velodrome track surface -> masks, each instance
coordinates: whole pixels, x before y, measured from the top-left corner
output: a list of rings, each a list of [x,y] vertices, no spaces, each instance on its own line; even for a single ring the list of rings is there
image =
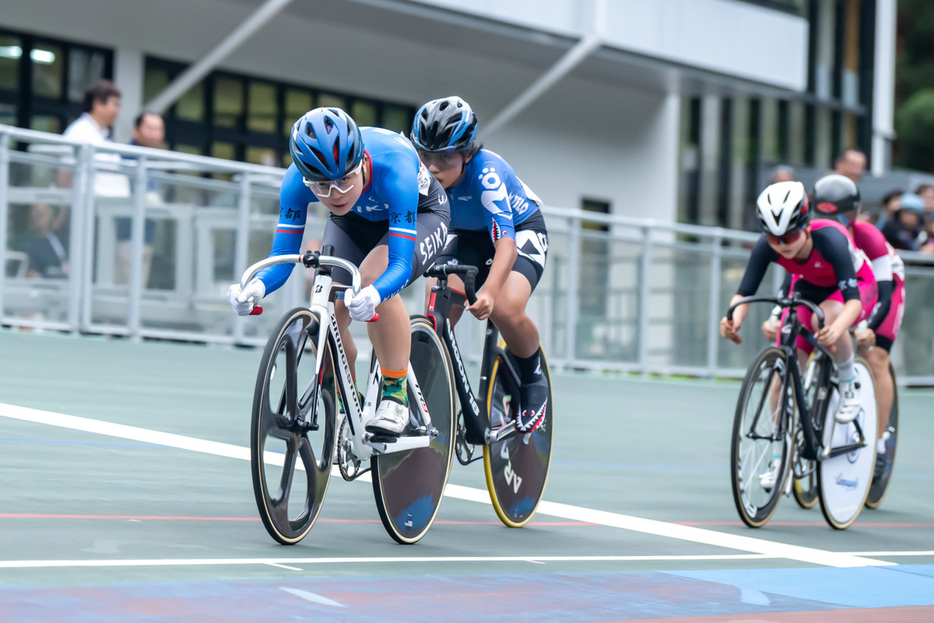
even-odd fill
[[[259,350],[25,333],[3,330],[0,341],[0,621],[508,621],[934,621],[934,390],[902,390],[898,459],[891,489],[878,511],[866,510],[846,532],[829,529],[817,508],[806,512],[785,498],[770,524],[756,531],[741,525],[731,500],[728,465],[730,429],[739,383],[569,374],[554,374],[557,415],[554,461],[545,500],[531,525],[515,531],[500,525],[485,491],[482,462],[455,469],[432,532],[414,547],[394,544],[380,525],[369,482],[334,480],[319,521],[302,544],[279,547],[265,532],[255,510],[249,468],[249,413]]]

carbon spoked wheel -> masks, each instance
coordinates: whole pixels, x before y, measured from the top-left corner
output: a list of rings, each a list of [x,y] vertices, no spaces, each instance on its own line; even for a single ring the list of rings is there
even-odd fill
[[[741,519],[750,527],[761,527],[769,520],[777,506],[791,462],[791,442],[786,419],[794,409],[790,387],[782,401],[783,381],[786,373],[784,356],[781,350],[773,347],[763,350],[749,369],[743,382],[735,415],[731,448],[731,477],[734,502]]]
[[[551,461],[554,426],[554,403],[551,379],[546,357],[542,349],[542,369],[548,381],[549,395],[544,421],[538,429],[528,435],[516,434],[484,446],[483,451],[484,464],[487,486],[495,511],[502,522],[509,527],[520,528],[530,521],[542,499],[547,482]],[[501,359],[497,359],[492,367],[486,399],[486,406],[491,426],[494,430],[515,420],[519,406],[519,387],[514,385],[510,375],[504,372]],[[505,341],[500,341],[500,347],[505,349]],[[508,358],[513,356],[506,350]]]
[[[797,425],[795,441],[795,460],[793,466],[794,480],[792,488],[793,497],[800,507],[807,509],[813,508],[818,503],[818,493],[816,469],[816,461],[800,458],[804,445],[803,430]],[[804,381],[805,401],[808,406],[808,412],[812,420],[812,424],[819,437],[821,415],[818,413],[820,410],[817,403],[819,385],[822,371],[821,367],[828,364],[825,358],[816,358],[812,355],[808,362]]]
[[[413,317],[411,325],[411,347],[410,362],[427,407],[433,426],[438,432],[427,447],[375,456],[371,459],[374,493],[380,517],[385,528],[392,538],[400,543],[409,544],[419,541],[429,530],[438,511],[451,468],[456,434],[455,423],[453,375],[449,358],[430,321],[423,317]],[[408,399],[410,405],[415,405],[417,400],[410,385]]]
[[[874,509],[880,505],[891,479],[896,453],[898,429],[898,394],[894,367],[890,363],[889,370],[893,387],[893,401],[888,425],[885,434],[885,447],[884,462],[883,472],[878,479],[874,478],[866,502],[867,507]]]
[[[307,535],[317,518],[328,487],[332,452],[334,447],[336,410],[333,356],[327,341],[322,357],[322,368],[319,377],[315,374],[317,319],[307,308],[297,308],[284,316],[277,326],[264,351],[255,387],[251,429],[251,469],[254,493],[261,520],[272,538],[283,544],[295,544]]]
[[[861,410],[855,421],[845,424],[831,422],[836,409],[828,408],[823,438],[825,447],[829,443],[831,456],[819,461],[817,471],[821,510],[828,524],[837,529],[845,529],[856,519],[865,504],[871,484],[875,463],[878,418],[874,386],[870,368],[864,359],[857,357],[854,364],[860,386]],[[859,440],[861,430],[864,440],[862,445]],[[840,451],[846,448],[853,448],[847,452]]]

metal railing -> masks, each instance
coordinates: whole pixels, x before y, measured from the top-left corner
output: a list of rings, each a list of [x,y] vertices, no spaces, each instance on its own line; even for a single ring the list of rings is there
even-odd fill
[[[285,170],[174,152],[116,145],[81,145],[54,135],[0,125],[0,248],[6,249],[6,267],[0,274],[0,307],[3,325],[46,330],[230,344],[262,345],[282,312],[307,302],[310,275],[296,275],[263,302],[266,312],[260,317],[236,318],[226,303],[225,290],[251,262],[268,255],[279,214],[278,185]],[[546,271],[528,307],[537,322],[552,365],[560,368],[706,376],[739,377],[764,342],[757,329],[768,310],[753,310],[747,320],[743,345],[736,346],[718,338],[717,325],[742,275],[754,233],[668,223],[545,206],[550,246]],[[906,253],[908,299],[901,336],[892,354],[902,383],[916,385],[934,385],[934,257]],[[68,269],[55,276],[38,276],[30,267],[51,232],[61,241]],[[479,356],[481,323],[467,320],[457,325],[467,357]],[[321,204],[313,204],[306,225],[306,245],[320,239],[327,214]],[[422,312],[425,288],[418,282],[403,292],[411,312]],[[51,212],[60,218],[55,230],[34,217]],[[782,276],[773,267],[762,288],[776,288]],[[120,262],[129,262],[128,280],[118,278]],[[365,331],[356,326],[353,333],[365,341]]]

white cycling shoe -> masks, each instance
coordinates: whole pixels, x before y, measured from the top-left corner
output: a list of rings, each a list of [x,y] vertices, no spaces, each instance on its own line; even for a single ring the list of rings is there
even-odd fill
[[[839,383],[840,401],[835,417],[836,421],[843,424],[851,422],[859,415],[861,408],[860,391],[859,383],[855,379],[851,381]]]
[[[773,489],[778,478],[779,472],[781,465],[781,458],[773,458],[770,464],[767,472],[760,474],[760,486],[766,491],[770,491]]]
[[[396,401],[385,397],[379,404],[374,417],[366,423],[365,428],[368,432],[382,434],[397,436],[401,435],[405,430],[409,422],[409,412],[407,407]]]

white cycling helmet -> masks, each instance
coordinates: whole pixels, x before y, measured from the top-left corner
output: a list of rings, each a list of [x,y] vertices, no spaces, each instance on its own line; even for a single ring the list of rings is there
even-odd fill
[[[773,183],[761,192],[757,200],[757,216],[763,233],[782,236],[788,232],[805,227],[809,221],[809,201],[807,193],[803,184],[795,181]]]

